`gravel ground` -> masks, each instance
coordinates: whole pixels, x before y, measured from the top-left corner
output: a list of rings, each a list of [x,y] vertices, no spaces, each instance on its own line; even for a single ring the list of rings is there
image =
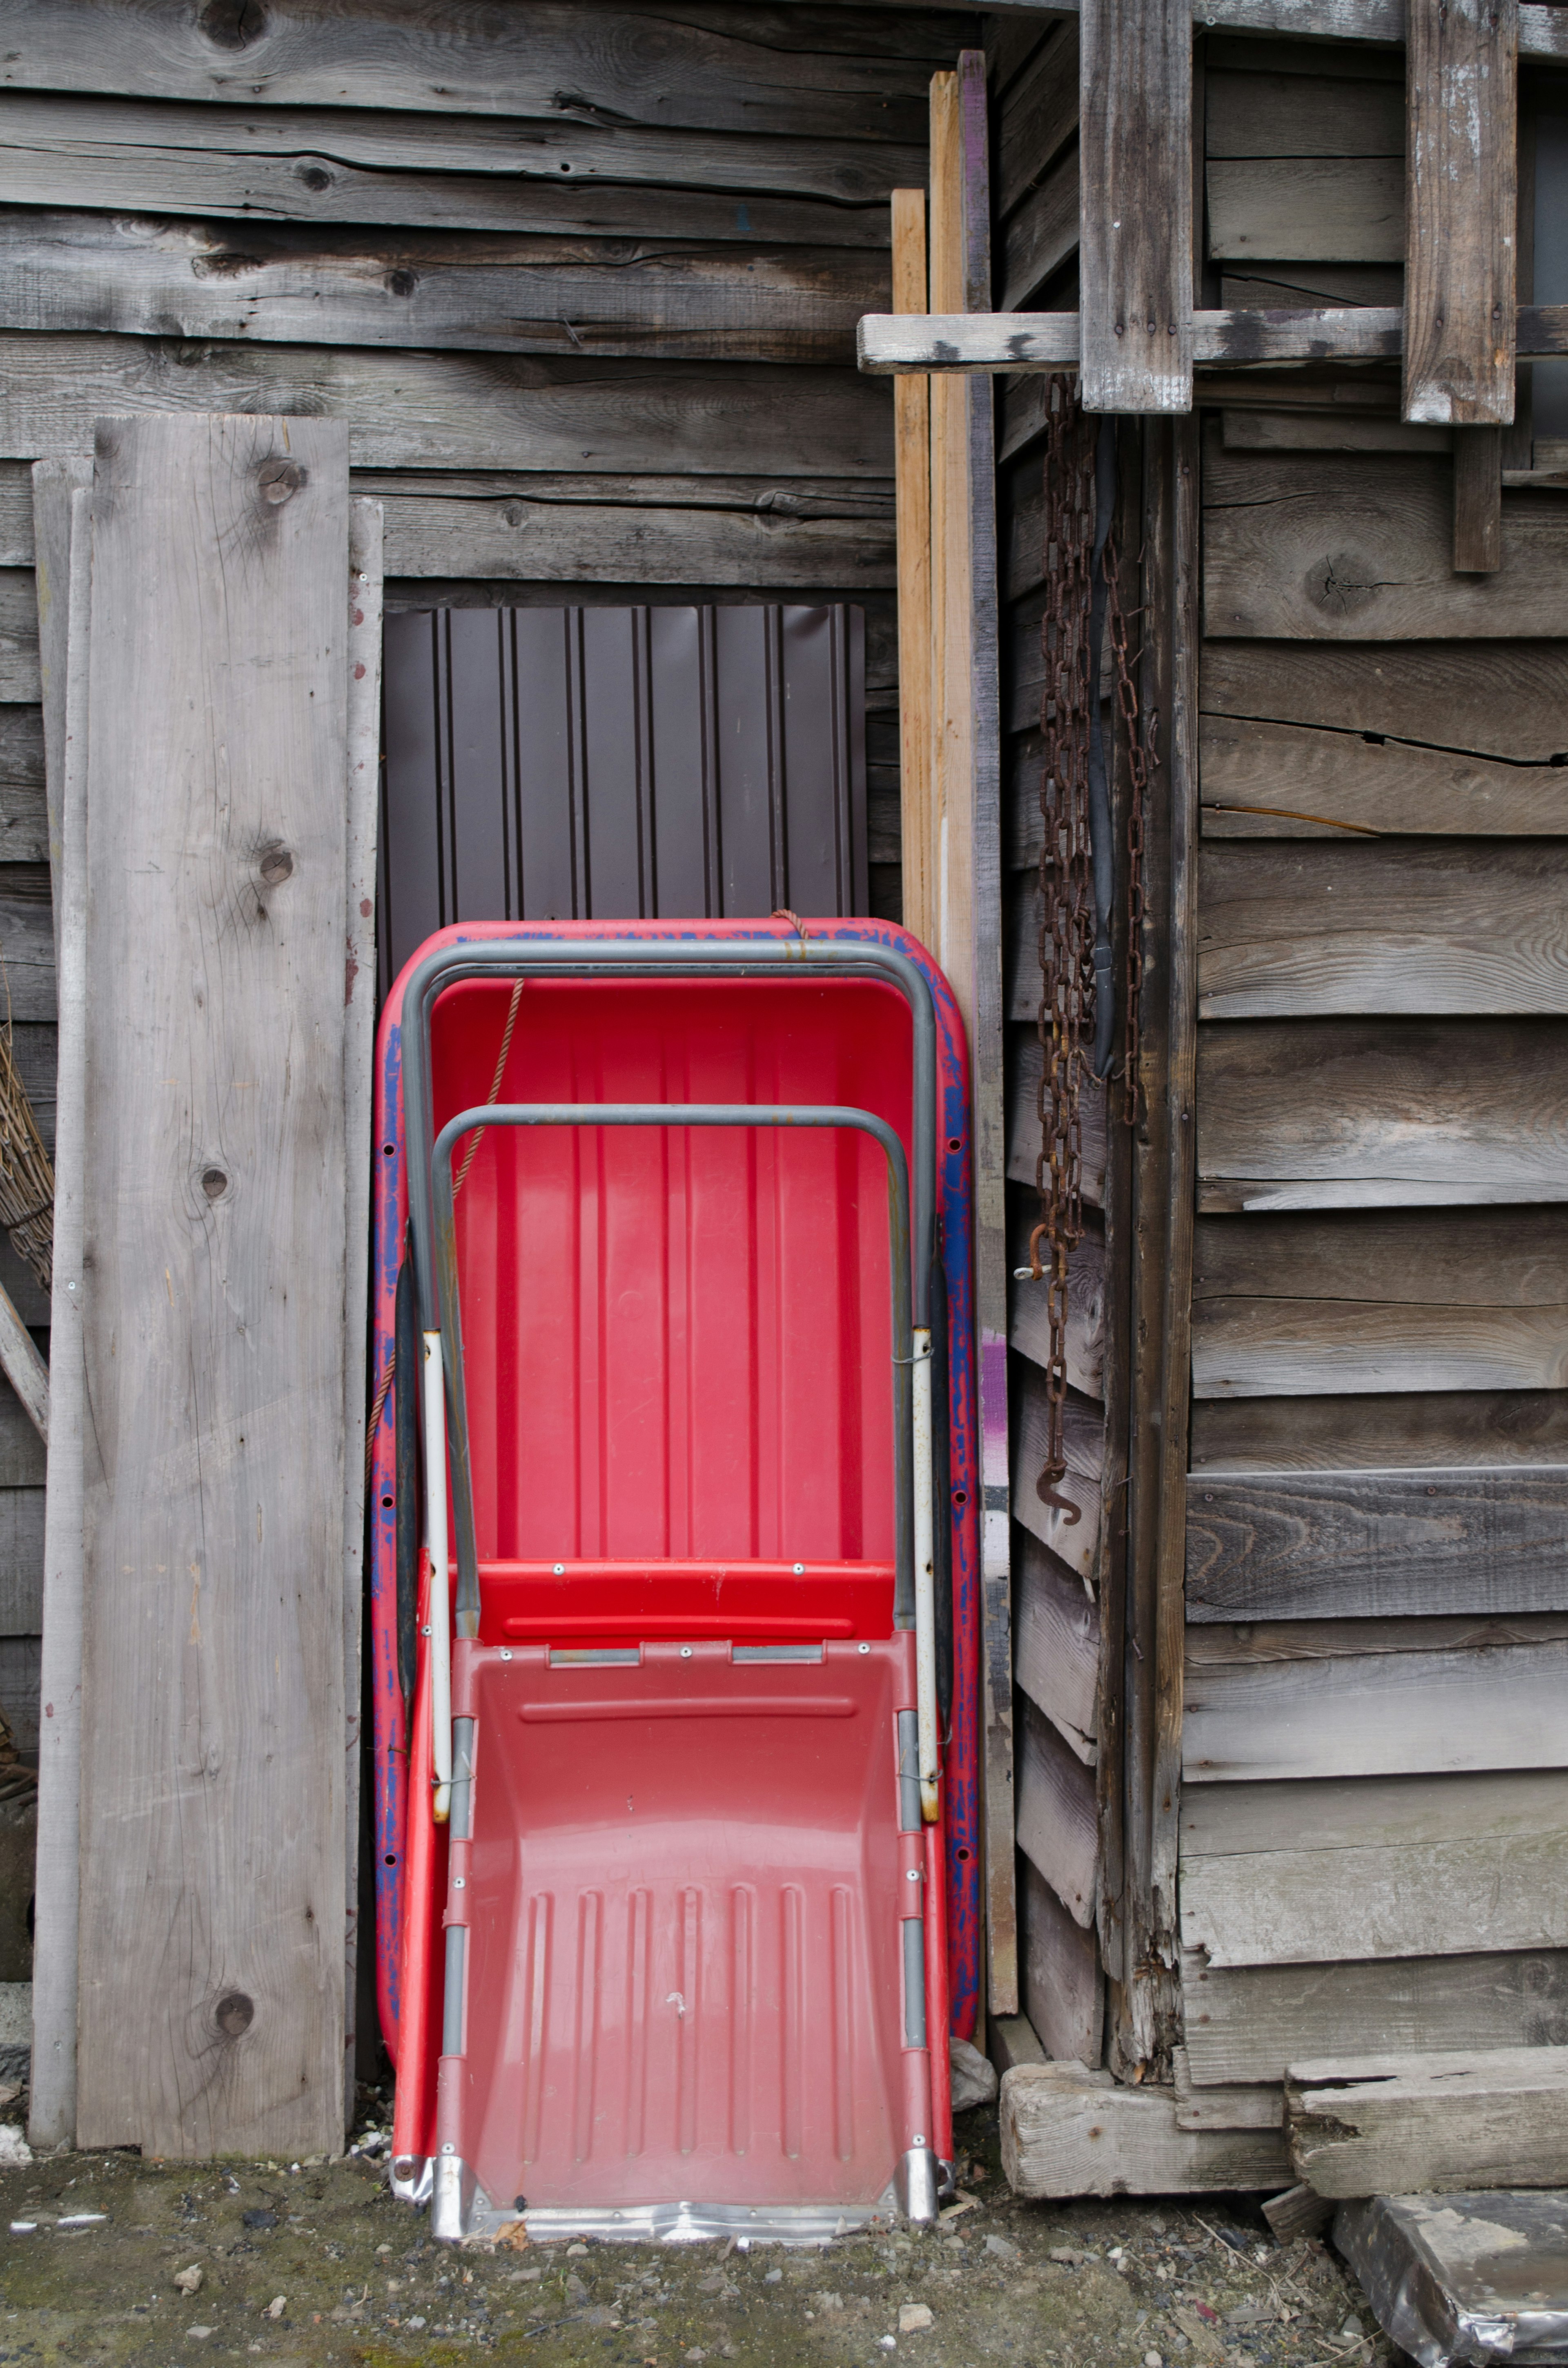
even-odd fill
[[[0,2237],[0,2362],[70,2363],[72,2368],[194,2368],[208,2359],[257,2361],[271,2368],[406,2368],[472,2359],[476,2351],[540,2368],[688,2368],[732,2360],[751,2368],[799,2362],[818,2368],[1078,2368],[1078,2362],[1165,2368],[1179,2361],[1265,2368],[1394,2362],[1345,2268],[1320,2244],[1277,2245],[1249,2198],[1028,2204],[1012,2198],[998,2169],[994,2109],[966,2115],[959,2126],[966,2196],[935,2233],[840,2239],[823,2248],[550,2245],[455,2250],[430,2243],[423,2216],[392,2201],[384,2182],[386,2098],[366,2094],[360,2127],[370,2149],[335,2163],[162,2165],[131,2154],[62,2155],[0,2168],[0,2222],[33,2224]]]

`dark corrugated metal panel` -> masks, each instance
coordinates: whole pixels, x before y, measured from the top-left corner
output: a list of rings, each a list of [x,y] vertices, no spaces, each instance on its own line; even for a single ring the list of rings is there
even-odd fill
[[[385,757],[381,865],[381,992],[409,955],[434,929],[462,919],[763,916],[782,906],[825,916],[868,911],[863,613],[852,606],[460,609],[394,614],[385,623]]]

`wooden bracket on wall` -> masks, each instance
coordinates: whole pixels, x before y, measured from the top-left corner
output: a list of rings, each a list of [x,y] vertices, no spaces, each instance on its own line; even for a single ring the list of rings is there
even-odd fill
[[[1189,0],[1083,0],[1080,38],[1080,283],[1083,404],[1090,413],[1184,413],[1191,408],[1193,359],[1192,28]]]

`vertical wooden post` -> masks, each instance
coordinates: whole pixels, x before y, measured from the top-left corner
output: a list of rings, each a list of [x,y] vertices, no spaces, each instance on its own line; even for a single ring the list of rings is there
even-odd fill
[[[1192,14],[1190,0],[1084,0],[1080,14],[1080,298],[1083,402],[1089,412],[1187,412],[1193,388]]]
[[[46,742],[51,848],[57,946],[57,1055],[54,1216],[51,1327],[51,1441],[47,1469],[29,2135],[36,2146],[73,2146],[76,2131],[82,1688],[84,1452],[88,1434],[82,1327],[83,1151],[85,1124],[87,669],[91,540],[90,495],[83,484],[91,464],[73,464],[65,537],[49,531],[54,556],[49,629],[62,682],[53,746]]]
[[[84,1343],[98,1469],[86,1474],[77,2142],[174,2156],[335,2152],[343,2143],[345,1947],[344,1703],[345,916],[348,495],[346,427],[319,418],[150,415],[102,423],[96,454],[90,649]]]
[[[1406,420],[1463,426],[1506,426],[1514,415],[1517,280],[1517,0],[1406,0],[1407,142],[1403,410]]]
[[[1495,572],[1502,567],[1502,442],[1505,430],[1498,427],[1459,427],[1453,430],[1453,568],[1458,572]]]
[[[934,952],[937,940],[931,796],[931,523],[929,379],[913,374],[894,379],[903,908],[903,925]],[[892,296],[894,313],[925,313],[927,307],[926,214],[925,191],[897,188],[892,193]]]
[[[953,951],[968,941],[969,884],[966,841],[955,833],[955,816],[967,806],[970,754],[967,685],[970,625],[968,529],[969,480],[967,377],[942,374],[929,380],[931,449],[931,888],[932,949],[950,979],[972,1040],[972,1008],[967,976],[960,976]],[[930,302],[934,311],[954,313],[964,311],[963,176],[958,74],[939,73],[931,83],[929,255]]]

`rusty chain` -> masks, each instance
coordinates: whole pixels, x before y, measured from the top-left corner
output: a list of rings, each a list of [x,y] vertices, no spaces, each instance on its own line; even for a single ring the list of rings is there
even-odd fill
[[[1042,1055],[1036,1103],[1041,1133],[1035,1177],[1040,1209],[1019,1278],[1046,1282],[1049,1341],[1046,1372],[1047,1435],[1036,1494],[1074,1524],[1081,1511],[1063,1493],[1069,1258],[1083,1238],[1082,1089],[1092,1065],[1095,935],[1089,780],[1090,702],[1100,695],[1090,645],[1096,515],[1096,442],[1099,423],[1082,411],[1076,379],[1058,373],[1050,381],[1043,475],[1045,604],[1041,625],[1042,658],[1039,962],[1042,984],[1036,1022]],[[1130,1126],[1138,1115],[1139,1011],[1144,915],[1142,849],[1149,764],[1119,591],[1114,534],[1103,552],[1118,705],[1129,755],[1128,934],[1123,1053],[1124,1109]]]

